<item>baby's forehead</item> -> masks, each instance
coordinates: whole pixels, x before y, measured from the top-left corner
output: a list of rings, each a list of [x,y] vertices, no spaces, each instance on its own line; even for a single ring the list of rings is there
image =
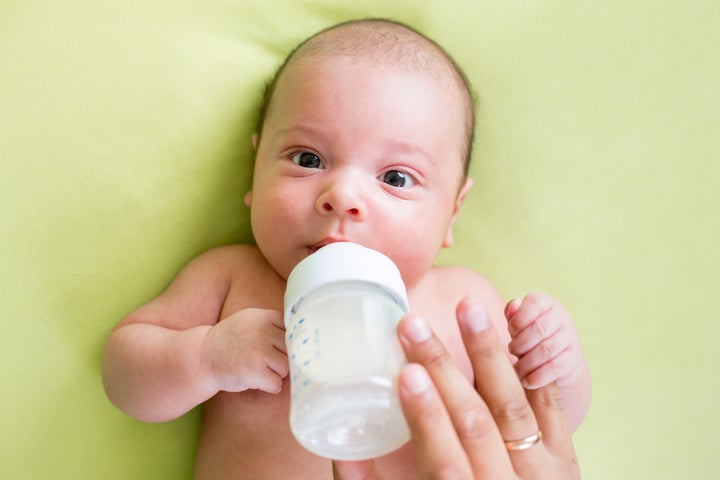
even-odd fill
[[[413,82],[419,79],[426,80],[427,87],[443,92],[444,97],[456,92],[456,98],[460,99],[462,95],[460,88],[449,73],[439,69],[421,68],[413,65],[394,62],[386,58],[380,58],[369,55],[356,54],[350,55],[332,52],[324,52],[319,54],[305,55],[299,57],[287,66],[278,83],[284,83],[292,88],[300,77],[305,82],[324,84],[328,80],[327,73],[353,71],[363,77],[404,79]]]
[[[448,59],[441,49],[428,39],[413,31],[397,25],[384,23],[377,25],[360,23],[341,26],[321,33],[309,39],[295,50],[288,62],[288,66],[295,64],[302,64],[317,57],[335,58],[349,58],[379,67],[403,70],[424,74],[455,77],[456,73],[453,63]]]
[[[455,71],[452,63],[437,52],[433,51],[431,47],[416,39],[405,39],[401,45],[395,41],[390,42],[387,38],[373,39],[351,39],[347,41],[343,36],[336,42],[334,37],[320,38],[320,42],[306,43],[294,52],[277,81],[278,88],[283,89],[294,84],[294,80],[301,76],[307,81],[322,83],[326,81],[325,76],[313,74],[322,68],[343,68],[343,64],[348,65],[359,66],[361,71],[379,75],[393,76],[398,73],[409,78],[428,78],[427,86],[437,91],[437,95],[461,106],[467,112],[458,119],[472,114],[472,101],[461,76]],[[293,94],[295,88],[291,87],[285,94]]]

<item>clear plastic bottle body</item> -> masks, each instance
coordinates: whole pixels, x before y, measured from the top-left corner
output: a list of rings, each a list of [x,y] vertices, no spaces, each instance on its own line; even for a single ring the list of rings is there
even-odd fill
[[[315,290],[298,301],[291,310],[286,330],[291,380],[291,400],[290,423],[294,435],[305,448],[327,458],[350,460],[373,458],[393,451],[409,440],[410,434],[397,397],[397,376],[406,359],[396,336],[396,324],[406,312],[387,291],[377,285],[361,281],[348,281],[328,284]]]

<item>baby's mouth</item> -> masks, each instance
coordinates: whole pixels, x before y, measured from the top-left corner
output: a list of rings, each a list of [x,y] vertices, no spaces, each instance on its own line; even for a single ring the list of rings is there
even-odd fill
[[[316,252],[322,248],[332,243],[342,242],[347,240],[331,238],[326,238],[317,243],[307,247],[308,255],[310,255]]]

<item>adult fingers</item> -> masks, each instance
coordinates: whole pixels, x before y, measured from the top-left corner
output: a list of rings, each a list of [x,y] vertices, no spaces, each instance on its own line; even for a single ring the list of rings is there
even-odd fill
[[[535,413],[539,426],[543,433],[543,441],[546,451],[553,458],[555,470],[560,469],[556,474],[556,478],[580,479],[580,472],[572,440],[572,430],[565,413],[561,391],[556,384],[552,383],[539,389],[527,392],[528,399]]]
[[[420,364],[409,364],[402,369],[399,379],[399,394],[404,413],[411,431],[415,456],[422,478],[445,479],[473,479],[473,473],[467,456],[455,431],[449,415],[426,370]]]
[[[473,471],[478,478],[511,478],[512,468],[500,434],[490,411],[455,363],[449,353],[423,320],[416,317],[404,317],[398,326],[399,337],[409,361],[419,363],[425,367],[435,386],[442,402],[447,410],[454,432],[467,455]],[[442,419],[435,414],[435,423],[443,424]],[[413,435],[414,440],[424,437],[423,432],[418,432],[419,436]],[[428,414],[427,418],[416,417],[422,422],[433,418]],[[437,437],[442,444],[442,438],[450,438],[449,433],[442,437]],[[421,423],[432,429],[432,423]],[[511,367],[511,374],[515,379],[515,374]],[[453,451],[457,448],[451,445]]]
[[[478,390],[491,412],[503,439],[509,443],[531,438],[539,432],[539,426],[506,351],[493,328],[489,327],[489,321],[484,308],[477,300],[465,299],[457,306],[457,317],[467,352],[471,360]],[[521,478],[537,478],[537,474],[546,466],[548,459],[541,443],[522,450],[509,449],[509,453],[514,469]]]

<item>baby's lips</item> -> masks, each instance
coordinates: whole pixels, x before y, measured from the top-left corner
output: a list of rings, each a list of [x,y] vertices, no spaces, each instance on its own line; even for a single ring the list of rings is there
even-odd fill
[[[328,245],[332,243],[342,242],[346,242],[348,240],[332,237],[327,237],[322,240],[312,245],[308,246],[308,250],[309,254],[314,253],[323,247]]]

